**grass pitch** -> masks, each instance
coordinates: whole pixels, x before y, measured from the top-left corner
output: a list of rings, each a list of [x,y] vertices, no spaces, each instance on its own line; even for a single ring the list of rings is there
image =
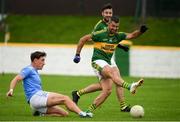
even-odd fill
[[[11,14],[7,17],[6,21],[9,25],[9,28],[11,35],[9,42],[15,42],[38,43],[47,43],[68,44],[77,44],[79,40],[82,36],[91,32],[95,25],[101,18],[100,16],[47,16],[19,15],[15,15]],[[147,17],[146,23],[149,29],[147,32],[140,37],[136,39],[134,39],[133,44],[136,45],[143,45],[166,46],[180,46],[180,37],[179,39],[180,31],[180,18],[157,18]],[[129,33],[133,31],[139,27],[141,23],[135,23],[134,18],[135,17],[129,17],[121,16],[120,19],[120,27],[119,31],[123,32],[127,32]],[[4,42],[3,36],[4,35],[0,33],[0,42]]]
[[[132,106],[133,105],[138,104],[143,106],[145,110],[145,117],[137,119],[131,117],[129,113],[124,113],[120,112],[120,108],[116,96],[114,87],[111,95],[105,102],[105,103],[94,112],[94,118],[80,118],[75,114],[71,112],[70,113],[69,117],[33,117],[29,105],[25,101],[23,89],[21,83],[18,84],[14,92],[14,98],[6,98],[5,94],[9,88],[9,84],[11,79],[16,75],[12,74],[6,74],[4,75],[0,75],[0,121],[60,121],[180,121],[180,97],[179,93],[180,89],[180,79],[159,79],[145,78],[145,81],[142,87],[138,90],[136,95],[131,95],[126,89],[125,94],[126,98],[126,102]],[[74,90],[85,87],[86,86],[97,81],[96,77],[72,76],[64,76],[46,75],[42,75],[43,86],[44,90],[49,91],[59,92],[60,93],[65,94],[71,97],[71,91]],[[99,92],[95,92],[82,96],[80,100],[78,105],[82,110],[86,110],[88,106],[92,103],[93,99],[97,96]],[[140,78],[124,77],[125,81],[131,82],[139,79]]]

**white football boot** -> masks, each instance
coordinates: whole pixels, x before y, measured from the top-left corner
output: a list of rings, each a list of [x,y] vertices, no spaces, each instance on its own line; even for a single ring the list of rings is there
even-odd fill
[[[90,118],[94,117],[93,116],[93,113],[89,112],[86,112],[87,116]]]
[[[87,112],[80,112],[79,115],[81,118],[92,118],[93,117],[93,113],[89,112],[85,113]]]
[[[138,87],[142,85],[144,81],[145,80],[141,79],[140,80],[131,84],[130,88],[130,92],[133,94],[135,94]]]

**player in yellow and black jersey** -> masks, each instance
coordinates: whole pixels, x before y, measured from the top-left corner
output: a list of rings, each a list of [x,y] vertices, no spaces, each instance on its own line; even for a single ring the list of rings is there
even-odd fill
[[[125,39],[133,39],[138,37],[145,32],[148,28],[144,25],[141,26],[140,29],[133,31],[135,32],[129,33],[120,33],[118,32],[119,26],[119,18],[115,16],[112,16],[107,29],[92,33],[92,34],[87,35],[80,39],[77,47],[76,54],[74,58],[74,60],[77,64],[80,60],[80,53],[85,43],[90,40],[93,40],[94,44],[94,49],[92,59],[92,66],[96,74],[99,78],[99,83],[102,89],[101,93],[100,93],[89,107],[86,112],[92,112],[104,102],[108,97],[111,94],[113,82],[115,84],[117,88],[122,87],[129,90],[134,95],[137,89],[144,82],[143,78],[138,81],[134,83],[129,84],[123,80],[120,74],[120,72],[115,62],[114,63],[111,59],[114,52],[114,50],[121,41]]]
[[[109,3],[108,3],[104,5],[101,10],[101,14],[103,18],[95,25],[93,30],[92,33],[94,33],[97,31],[103,30],[107,30],[108,25],[109,21],[113,14],[113,8],[111,4]],[[102,88],[100,84],[98,83],[94,83],[82,89],[73,91],[72,93],[73,101],[77,104],[80,97],[81,96],[85,94],[97,91],[102,90]],[[116,87],[116,92],[117,96],[120,106],[120,110],[123,112],[129,112],[131,108],[130,105],[128,105],[125,101],[124,93],[124,89],[121,87]],[[124,50],[124,51],[128,51],[129,49],[129,48],[120,44],[118,44],[118,47]],[[104,47],[101,47],[105,49],[106,49],[111,47],[112,45],[109,47],[108,45]],[[100,44],[98,43],[96,43],[96,47],[100,46]],[[74,60],[75,62],[77,61],[75,60]],[[110,49],[113,50],[115,49]],[[100,32],[97,32],[98,33]]]

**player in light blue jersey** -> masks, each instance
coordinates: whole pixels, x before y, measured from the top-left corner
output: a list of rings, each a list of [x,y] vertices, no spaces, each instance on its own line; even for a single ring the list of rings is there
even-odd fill
[[[88,114],[87,113],[82,111],[68,96],[53,92],[51,92],[43,91],[42,86],[40,75],[39,76],[38,70],[42,70],[43,66],[45,65],[45,61],[46,53],[44,52],[36,51],[31,54],[31,64],[28,66],[22,69],[22,70],[19,74],[14,77],[10,84],[10,86],[9,90],[6,95],[9,97],[13,96],[13,91],[19,81],[23,80],[23,84],[24,90],[26,97],[26,99],[33,111],[33,115],[36,116],[43,115],[62,116],[67,116],[69,113],[58,105],[60,105],[64,104],[67,108],[67,109],[76,113],[81,117],[92,117],[92,113]]]

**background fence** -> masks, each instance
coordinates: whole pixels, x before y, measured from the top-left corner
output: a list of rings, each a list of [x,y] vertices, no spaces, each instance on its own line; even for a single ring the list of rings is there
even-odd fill
[[[40,72],[44,74],[77,75],[95,75],[91,67],[91,58],[93,50],[92,51],[92,46],[85,46],[82,51],[81,56],[81,62],[76,65],[73,61],[74,54],[76,49],[76,45],[56,45],[48,44],[50,45],[43,44],[39,45],[35,44],[10,44],[6,45],[0,44],[0,73],[17,73],[25,66],[30,64],[30,59],[29,55],[36,50],[44,51],[47,52],[47,58],[45,68]],[[128,76],[126,75],[140,77],[175,78],[180,78],[180,48],[172,47],[162,47],[136,46],[132,46],[129,54],[124,52],[125,53],[116,53],[116,58],[117,64],[120,69],[123,76]]]
[[[99,11],[101,7],[104,3],[110,2],[113,4],[115,13],[121,16],[132,16],[139,13],[137,12],[141,10],[141,6],[143,2],[146,4],[146,14],[149,16],[162,16],[179,17],[180,15],[180,1],[178,0],[0,0],[1,4],[1,12],[17,14],[34,14],[41,15],[39,14],[64,15],[68,14],[73,15],[78,15],[76,14],[86,15],[99,15]]]

